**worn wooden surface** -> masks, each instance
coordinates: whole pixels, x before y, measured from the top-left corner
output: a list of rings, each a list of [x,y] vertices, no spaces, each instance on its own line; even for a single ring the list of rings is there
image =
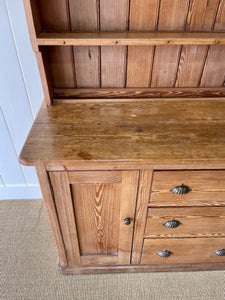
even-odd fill
[[[53,190],[54,194],[54,198],[58,216],[59,222],[63,237],[67,258],[68,266],[72,266],[79,265],[80,261],[80,251],[78,241],[74,215],[70,189],[68,177],[66,172],[50,172],[49,175]]]
[[[184,206],[225,206],[225,171],[223,170],[215,171],[212,170],[208,171],[163,171],[155,172],[153,177],[153,181],[151,197],[149,205],[153,207],[168,206],[177,206],[175,207]],[[180,195],[169,191],[174,187],[182,184],[186,185],[193,190],[186,194]]]
[[[225,207],[194,207],[176,208],[150,208],[148,212],[148,216],[147,221],[145,232],[145,238],[158,238],[181,237],[220,237],[225,236]],[[180,225],[176,228],[169,228],[162,224],[168,221],[173,219],[180,222]]]
[[[135,226],[134,230],[133,243],[131,261],[132,264],[139,264],[140,262],[141,255],[143,243],[143,239],[145,228],[147,216],[148,211],[147,206],[149,200],[152,180],[153,170],[140,170],[140,175],[138,193],[138,194],[135,217]]]
[[[130,264],[130,260],[133,230],[138,181],[138,171],[121,171],[101,172],[50,172],[50,178],[54,192],[57,211],[66,249],[69,266],[80,266],[109,265],[123,265]],[[132,218],[130,225],[124,225],[124,217]]]
[[[72,48],[67,47],[65,48],[48,47],[49,63],[51,69],[53,81],[55,87],[75,87],[76,85],[75,72],[73,55]],[[47,30],[51,30],[52,27],[59,31],[64,30],[70,30],[71,28],[69,17],[68,4],[66,0],[48,0],[50,1],[41,0],[39,4],[42,18],[42,26]]]
[[[80,32],[62,33],[42,33],[38,36],[37,41],[38,45],[47,46],[64,46],[64,47],[73,45],[76,46],[100,46],[98,45],[106,46],[110,46],[114,45],[115,49],[122,45],[144,46],[159,45],[168,45],[168,50],[170,49],[169,45],[194,45],[198,44],[202,45],[219,44],[225,45],[225,33],[219,32],[207,33],[209,32],[184,32],[186,31],[178,32],[146,32],[140,31],[132,32],[134,31],[115,32],[117,31],[111,32],[99,31],[97,32],[88,32],[84,33]]]
[[[204,166],[216,161],[220,167],[224,166],[225,156],[225,127],[224,116],[225,102],[195,102],[160,103],[120,103],[59,105],[49,108],[42,108],[31,130],[20,157],[21,164],[38,165],[42,164],[49,165],[68,165],[85,162],[112,162],[117,161],[135,163],[139,162],[152,163],[184,163],[188,161],[194,163],[208,162]]]
[[[75,67],[77,87],[100,87],[100,47],[87,46],[89,47],[73,47]],[[99,11],[98,6],[96,0],[78,0],[76,1],[70,0],[69,3],[71,23],[71,29],[76,31],[83,30],[87,31],[89,30],[94,31],[99,30]]]
[[[225,88],[172,88],[174,89],[168,88],[120,88],[96,89],[90,89],[86,88],[80,89],[60,89],[54,89],[54,98],[59,101],[62,99],[71,99],[76,100],[76,104],[78,102],[77,99],[93,99],[97,102],[100,99],[107,99],[111,100],[114,99],[118,100],[128,98],[129,100],[133,99],[133,101],[138,98],[148,98],[158,99],[160,102],[164,97],[168,102],[168,98],[182,98],[186,97],[188,99],[197,98],[202,98],[203,101],[211,97],[220,97],[225,98]]]
[[[89,273],[95,274],[120,273],[125,272],[129,273],[133,273],[133,272],[137,273],[152,272],[160,272],[165,271],[178,272],[185,271],[218,270],[224,270],[225,268],[225,263],[197,263],[195,264],[184,264],[152,265],[148,265],[116,266],[106,266],[92,267],[91,269],[87,267],[70,268],[66,268],[60,269],[61,273],[66,275],[79,274],[91,274]]]
[[[52,192],[51,187],[49,180],[48,174],[45,168],[41,166],[37,167],[36,168],[37,174],[39,181],[46,209],[51,227],[54,239],[54,240],[57,250],[59,261],[61,265],[63,268],[68,266],[64,242],[61,229],[58,218],[58,214],[55,205],[55,201],[54,196]]]
[[[24,0],[28,23],[33,47],[36,52],[42,47],[47,48],[48,58],[54,88],[62,88],[61,93],[66,88],[167,88],[192,87],[190,88],[216,87],[220,89],[224,86],[224,47],[225,19],[224,0],[184,0],[180,1],[168,0],[122,0],[110,1],[90,0],[65,0],[33,1]]]
[[[218,256],[213,253],[215,251],[224,248],[225,244],[225,238],[203,238],[199,239],[195,238],[179,239],[174,238],[172,239],[168,239],[145,239],[144,242],[141,264],[156,264],[154,265],[180,264],[208,263],[212,262],[217,263],[225,263],[225,256]],[[171,256],[166,258],[158,256],[156,253],[166,249],[173,253]]]

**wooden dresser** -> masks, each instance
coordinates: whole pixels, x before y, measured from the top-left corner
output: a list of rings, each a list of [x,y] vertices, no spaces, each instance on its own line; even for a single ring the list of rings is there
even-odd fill
[[[59,268],[64,274],[114,272],[136,272],[166,270],[188,270],[225,269],[225,32],[225,0],[60,0],[24,0],[25,8],[32,45],[36,55],[45,96],[45,100],[34,123],[20,156],[22,164],[36,167],[59,258]]]

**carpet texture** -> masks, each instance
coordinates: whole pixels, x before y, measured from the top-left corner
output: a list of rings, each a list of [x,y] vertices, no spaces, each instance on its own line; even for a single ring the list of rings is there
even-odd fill
[[[135,300],[150,299],[165,300],[170,299],[195,300],[225,300],[225,295],[224,287],[225,279],[225,273],[222,271],[217,271],[153,273],[111,274],[104,275],[99,274],[89,275],[62,275],[58,272],[57,265],[57,256],[50,228],[44,206],[42,200],[17,200],[15,201],[0,201],[1,221],[1,299],[8,299],[12,300],[21,299],[25,300],[32,299],[50,300],[65,299],[93,300],[110,299]]]

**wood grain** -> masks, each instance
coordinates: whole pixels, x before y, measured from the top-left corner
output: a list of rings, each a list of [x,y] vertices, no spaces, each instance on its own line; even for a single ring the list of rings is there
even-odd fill
[[[112,134],[113,132],[117,133],[116,128],[117,125],[121,125],[121,134],[131,133],[135,134],[135,129],[137,125],[144,126],[144,124],[146,129],[154,123],[157,127],[160,123],[175,123],[204,122],[208,123],[213,122],[224,122],[225,120],[224,114],[225,106],[225,101],[200,101],[194,100],[190,102],[182,102],[180,101],[172,102],[168,105],[167,101],[151,102],[126,103],[83,103],[75,104],[61,103],[48,109],[42,107],[38,116],[37,115],[36,123],[56,124],[65,123],[69,123],[70,127],[74,123],[79,124],[83,124],[84,128],[88,134],[93,132],[92,128],[96,129],[96,134],[98,133]],[[85,131],[77,131],[76,135],[81,135],[85,134]],[[139,133],[148,134],[147,130]],[[111,133],[109,132],[109,128],[111,128]]]
[[[40,166],[35,168],[37,169],[36,170],[40,185],[46,210],[47,212],[53,235],[56,246],[58,256],[60,264],[63,268],[67,266],[67,261],[64,243],[60,226],[56,209],[54,200],[53,195],[51,191],[48,175],[44,167]]]
[[[115,46],[109,47],[111,46],[102,46],[101,49],[101,86],[105,88],[118,87],[125,87],[125,81],[126,71],[125,67],[126,63],[126,48],[123,46],[113,47]]]
[[[78,46],[109,46],[113,45],[113,48],[118,48],[125,45],[134,46],[167,45],[167,48],[170,49],[171,45],[201,45],[218,44],[218,39],[220,44],[225,44],[225,32],[215,32],[211,33],[204,31],[191,32],[181,31],[162,31],[158,32],[152,31],[142,31],[101,31],[95,32],[91,31],[85,32],[59,32],[53,33],[43,32],[38,35],[37,41],[38,45],[47,46],[58,46],[65,47],[73,45]]]
[[[48,58],[48,63],[51,69],[52,79],[53,77],[53,83],[55,88],[72,88],[76,86],[76,80],[74,71],[73,66],[73,62],[72,51],[71,47],[59,47],[53,46],[47,48]]]
[[[182,264],[170,264],[164,265],[166,264],[158,265],[143,265],[121,266],[106,266],[92,267],[91,269],[88,267],[65,268],[60,270],[63,274],[67,275],[71,274],[88,274],[93,273],[91,274],[112,273],[122,273],[126,272],[128,273],[132,273],[137,272],[135,273],[152,272],[156,272],[169,271],[173,272],[182,271],[189,271],[212,270],[224,270],[225,266],[225,263],[202,263],[188,264],[184,264],[180,263]]]
[[[81,183],[95,184],[99,184],[99,183],[103,184],[108,183],[113,184],[117,184],[121,183],[122,177],[122,176],[121,172],[115,171],[114,172],[110,171],[104,171],[106,172],[98,171],[87,172],[83,171],[85,172],[68,172],[68,175],[69,181],[71,184],[76,183],[83,184]]]
[[[148,103],[140,104],[134,103],[96,104],[58,105],[41,111],[31,131],[20,157],[21,162],[28,164],[46,164],[67,165],[77,162],[112,162],[116,160],[123,162],[153,164],[157,163],[164,164],[175,163],[196,162],[200,163],[204,161],[208,164],[217,162],[221,169],[225,156],[225,144],[224,102],[213,102],[205,103],[201,102],[179,103],[169,104],[165,103]]]
[[[198,87],[202,74],[205,62],[206,56],[208,53],[208,46],[201,46],[198,45],[194,46],[184,46],[183,45],[180,60],[175,87]],[[186,30],[212,30],[214,26],[214,22],[216,15],[219,1],[196,0],[192,0],[190,3],[189,11],[186,26]]]
[[[150,196],[151,184],[152,180],[153,170],[141,170],[140,175],[138,191],[138,196],[136,208],[135,219],[135,226],[133,239],[133,243],[131,261],[132,264],[139,264],[140,262],[143,243],[143,239],[145,228],[148,210],[147,207]]]
[[[212,46],[210,46],[202,76],[200,83],[201,88],[202,87],[206,86],[210,87],[213,86],[217,87],[224,86],[225,74],[225,64],[224,60],[225,52],[225,47],[221,45],[218,46],[220,47],[216,47]],[[217,16],[215,22],[214,30],[223,31],[224,33],[225,29],[225,1],[223,0],[220,3],[218,10]]]
[[[221,0],[220,3],[218,10],[217,18],[216,19],[214,28],[216,31],[220,31],[224,32],[225,30],[225,0]]]
[[[225,59],[224,61],[225,53],[225,46],[219,45],[217,46],[211,46],[208,54],[200,84],[201,87],[215,87],[215,86],[219,87],[223,86],[225,78]]]
[[[154,172],[154,176],[151,195],[150,204],[152,207],[169,206],[225,206],[225,170],[215,171],[211,170],[212,171],[164,171]],[[185,184],[193,190],[187,194],[181,195],[175,194],[170,191],[173,187],[180,185],[181,184]]]
[[[181,49],[180,46],[157,46],[155,50],[151,83],[151,87],[173,87],[175,83],[180,54]],[[189,1],[183,0],[182,1],[178,0],[161,0],[159,16],[158,25],[158,30],[183,30],[185,27]]]
[[[68,265],[73,266],[79,265],[80,261],[80,253],[74,216],[72,198],[71,200],[71,195],[68,177],[66,172],[50,172],[49,174],[54,193],[55,202],[58,216],[67,255]]]
[[[194,98],[198,97],[206,100],[207,102],[209,97],[225,97],[225,88],[220,88],[120,88],[122,89],[116,88],[103,89],[105,88],[97,89],[54,89],[54,99],[64,99],[71,98],[75,100],[84,98],[86,99],[93,98],[96,102],[100,99],[110,99],[117,98],[117,102],[120,99],[131,98],[135,101],[136,98],[158,98],[159,102],[163,98],[180,98],[179,101],[181,101],[185,96],[187,101],[188,98]]]
[[[34,52],[38,52],[39,50],[36,39],[39,34],[42,30],[42,26],[41,21],[39,4],[38,0],[23,0],[25,13],[26,15],[27,23],[30,37],[32,48]]]
[[[225,207],[196,207],[176,208],[153,208],[149,209],[145,233],[144,238],[155,238],[188,237],[196,237],[200,238],[205,237],[225,237]],[[174,219],[180,222],[180,225],[176,228],[168,228],[162,224],[166,222],[173,219]]]
[[[74,65],[72,49],[71,47],[65,47],[61,48],[53,47],[48,48],[49,56],[49,60],[55,87],[76,87],[76,82],[74,70]],[[67,0],[51,0],[47,1],[43,0],[40,0],[40,7],[43,26],[45,30],[51,31],[59,30],[57,31],[69,30],[71,29],[70,24],[68,2]]]
[[[41,51],[35,53],[40,75],[42,85],[44,93],[44,100],[47,106],[51,106],[53,102],[53,84],[52,75],[49,64],[48,63],[48,55],[45,48],[44,50],[43,48],[39,50]]]
[[[76,222],[81,257],[83,255],[106,255],[113,256],[118,255],[119,218],[118,213],[120,201],[120,183],[101,183],[101,182],[93,184],[92,182],[91,185],[87,179],[81,183],[75,183],[71,184],[72,195],[73,199]]]
[[[144,242],[141,264],[153,264],[158,265],[165,264],[163,265],[174,264],[188,264],[201,263],[218,262],[225,263],[225,257],[215,255],[213,252],[219,249],[224,248],[225,242],[225,238],[204,238],[198,239],[194,238],[182,239],[145,239]],[[164,258],[160,257],[155,253],[167,249],[173,253],[170,257]]]
[[[85,46],[87,47],[74,47],[73,49],[74,53],[77,87],[100,87],[100,47]],[[72,30],[94,31],[99,30],[99,9],[97,0],[76,0],[78,1],[69,0],[70,7],[71,27]]]
[[[123,46],[113,47],[107,46],[109,47],[101,46],[101,87],[125,87],[126,63],[127,47]],[[104,31],[117,30],[126,30],[128,26],[128,0],[100,0],[100,30]]]
[[[131,258],[131,252],[133,235],[135,216],[135,211],[137,195],[138,188],[139,170],[133,171],[122,171],[122,176],[121,197],[119,217],[119,226],[120,230],[119,237],[119,251],[118,264],[121,265],[125,264],[129,265]],[[124,220],[126,217],[130,218],[130,225],[125,225]]]
[[[107,172],[101,172],[63,172],[51,172],[50,177],[54,192],[57,209],[70,265],[76,266],[80,265],[87,266],[100,265],[130,264],[130,258],[134,219],[138,180],[138,171],[115,171]],[[128,226],[124,224],[124,217],[131,217],[131,224]]]
[[[153,47],[145,46],[128,46],[127,73],[127,87],[148,87],[150,83],[151,70],[152,66],[154,49]],[[136,1],[132,0],[130,3],[129,29],[130,30],[153,30],[156,28],[156,24],[158,13],[158,0],[140,0]]]

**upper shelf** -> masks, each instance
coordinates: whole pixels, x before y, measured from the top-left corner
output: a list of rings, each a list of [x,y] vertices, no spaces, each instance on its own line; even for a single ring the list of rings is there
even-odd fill
[[[221,32],[188,32],[184,31],[178,32],[164,32],[142,31],[117,31],[107,32],[100,31],[96,32],[62,32],[58,33],[56,32],[52,33],[42,32],[38,35],[37,40],[37,44],[40,46],[60,46],[64,45],[75,46],[93,46],[100,45],[104,46],[121,45],[196,45],[225,44],[225,33]]]
[[[159,97],[166,94],[170,97],[180,94],[189,97],[198,96],[215,97],[213,96],[224,97],[225,43],[225,0],[212,1],[166,0],[90,0],[23,0],[33,49],[36,53],[44,91],[46,103],[51,106],[55,99],[79,98],[84,94],[89,98],[96,94],[96,98],[107,98],[114,93],[119,98],[123,93],[127,97],[146,96]]]

